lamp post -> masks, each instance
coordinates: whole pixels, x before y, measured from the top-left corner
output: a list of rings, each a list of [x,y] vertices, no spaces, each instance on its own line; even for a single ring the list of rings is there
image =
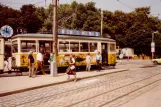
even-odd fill
[[[151,48],[152,56],[152,60],[154,57],[155,48],[154,35],[156,33],[158,33],[158,31],[155,32],[154,33],[153,31],[152,36]]]

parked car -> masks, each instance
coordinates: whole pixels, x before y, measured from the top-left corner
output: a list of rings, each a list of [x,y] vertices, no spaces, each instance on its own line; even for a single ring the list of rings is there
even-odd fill
[[[154,65],[156,65],[161,64],[161,58],[157,58],[159,59],[153,59],[152,61]]]

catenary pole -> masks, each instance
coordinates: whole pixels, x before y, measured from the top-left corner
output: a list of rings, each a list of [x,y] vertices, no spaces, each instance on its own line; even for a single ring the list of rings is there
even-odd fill
[[[58,33],[57,26],[57,0],[53,0],[52,3],[53,1],[53,50],[55,62],[54,63],[54,69],[53,67],[54,72],[53,70],[54,74],[52,75],[56,76],[57,74],[57,59],[58,51],[57,47],[58,37],[57,33],[58,35],[57,31]]]
[[[103,36],[103,12],[101,8],[101,36]]]

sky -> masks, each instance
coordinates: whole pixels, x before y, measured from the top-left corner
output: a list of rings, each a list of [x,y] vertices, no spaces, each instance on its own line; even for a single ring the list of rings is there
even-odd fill
[[[135,8],[140,7],[150,6],[151,8],[151,14],[154,16],[158,16],[161,20],[161,0],[59,0],[59,3],[62,4],[66,3],[70,4],[72,1],[76,1],[80,3],[86,3],[92,1],[96,3],[96,7],[99,8],[103,9],[104,10],[108,10],[114,12],[116,10],[120,10],[124,12],[130,12],[134,10]],[[20,7],[24,4],[35,4],[35,6],[40,6],[47,7],[51,2],[52,4],[52,0],[46,0],[46,2],[45,4],[45,0],[0,0],[0,3],[4,4],[11,7],[15,9],[20,9]]]

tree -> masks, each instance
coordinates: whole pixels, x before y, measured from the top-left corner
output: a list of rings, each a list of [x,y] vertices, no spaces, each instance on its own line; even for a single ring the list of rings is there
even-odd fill
[[[39,19],[37,14],[36,13],[36,7],[34,5],[30,4],[28,5],[23,5],[21,8],[21,18],[23,21],[22,26],[26,29],[28,33],[35,33],[41,28],[43,21],[42,23],[41,19]]]
[[[75,1],[73,1],[72,4],[60,4],[58,8],[58,28],[74,29],[79,30],[97,31],[100,31],[100,19],[101,15],[100,14],[100,10],[95,7],[95,3],[94,2],[90,2],[86,4],[78,3]],[[43,28],[49,30],[49,31],[53,28],[51,27],[52,25],[52,5],[50,5],[46,11],[47,16],[48,16],[44,22],[43,27]]]
[[[1,20],[0,23],[0,27],[5,26],[3,25],[8,25],[12,27],[14,31],[14,35],[16,32],[16,28],[19,27],[20,23],[21,23],[19,19],[20,15],[20,11],[16,10],[13,9],[8,7],[1,4],[0,5],[0,11],[1,9],[0,13],[0,17],[1,15],[0,20]]]

